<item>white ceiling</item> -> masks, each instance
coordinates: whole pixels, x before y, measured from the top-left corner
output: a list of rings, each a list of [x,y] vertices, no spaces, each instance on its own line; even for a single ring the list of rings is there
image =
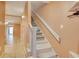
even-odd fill
[[[10,15],[21,16],[23,15],[25,5],[25,1],[7,1],[6,4],[6,14]],[[36,2],[32,1],[31,3],[32,9],[36,9],[40,7],[42,5],[49,2],[45,1],[47,2],[39,1],[34,1]]]
[[[23,1],[7,1],[6,4],[6,14],[13,15],[22,16],[24,10],[25,4],[25,2]]]
[[[25,2],[23,1],[7,1],[6,4],[6,9],[5,7],[6,12],[5,10],[6,15],[21,16],[22,16],[24,11],[25,6]],[[6,21],[6,22],[15,23],[19,22],[21,19],[22,18],[17,17],[7,16],[5,17]]]
[[[6,7],[5,11],[6,9],[5,13],[8,15],[21,16],[22,16],[24,11],[25,5],[26,2],[24,1],[6,1]],[[41,6],[45,4],[49,3],[49,1],[31,1],[31,6],[33,10],[36,10]],[[21,20],[21,18],[15,17],[6,16],[6,21],[13,22],[15,22],[15,19],[17,23],[17,21]],[[79,2],[75,5],[76,2],[71,2],[70,6],[76,5],[69,10],[73,11],[76,9],[79,9]],[[76,7],[75,8],[75,6],[76,6]],[[18,19],[19,19],[20,20],[18,20]]]
[[[5,22],[12,23],[20,23],[21,19],[22,18],[18,17],[6,16],[5,19],[6,19]]]
[[[5,7],[6,12],[5,10],[6,15],[11,15],[18,16],[22,16],[24,11],[25,5],[25,1],[6,1],[6,9]],[[49,2],[47,1],[45,2],[41,1],[37,1],[33,2],[32,0],[31,5],[32,9],[36,9],[43,5],[44,4]],[[14,17],[10,16],[12,17],[9,16],[6,16],[6,22],[12,22],[10,23],[15,22],[16,19],[16,22],[19,21],[18,19],[22,20],[20,19],[22,18]]]
[[[50,3],[47,1],[32,1],[31,4],[32,9],[35,10],[39,8],[41,6],[47,3]]]
[[[25,1],[7,1],[6,4],[6,10],[5,8],[6,12],[5,10],[6,15],[11,15],[18,16],[22,16],[24,11],[25,5]],[[38,8],[45,3],[49,3],[47,2],[42,2],[40,1],[38,2],[34,1],[36,2],[31,2],[32,6],[31,4],[32,8],[33,9],[37,9]],[[13,23],[18,21],[21,20],[21,18],[9,16],[6,16],[6,22],[12,22],[10,23],[14,22]],[[18,19],[19,19],[20,20],[18,20]]]

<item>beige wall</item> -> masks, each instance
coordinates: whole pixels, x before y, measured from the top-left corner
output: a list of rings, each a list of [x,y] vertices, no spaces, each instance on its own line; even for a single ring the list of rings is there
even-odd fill
[[[21,34],[22,32],[21,36],[22,34],[22,39],[25,40],[26,45],[27,45],[29,38],[28,34],[29,36],[28,28],[28,2],[26,2],[25,7],[24,14],[24,18],[22,19],[21,26]]]
[[[27,56],[28,56],[27,47],[28,49],[30,37],[29,31],[30,33],[28,24],[30,24],[31,20],[31,9],[30,8],[31,6],[29,2],[26,2],[25,7],[24,14],[24,18],[22,18],[21,25],[21,40],[25,43],[23,43],[25,47]]]
[[[67,50],[71,50],[78,53],[79,51],[79,35],[78,37],[79,33],[79,30],[78,32],[79,26],[78,25],[79,23],[78,18],[75,18],[71,19],[66,17],[70,14],[72,13],[68,12],[71,7],[73,6],[74,2],[52,2],[50,3],[46,4],[48,5],[43,5],[42,7],[37,10],[38,14],[42,17],[51,28],[59,34],[61,39],[61,43],[63,47],[69,49]],[[61,26],[62,25],[65,27],[61,28]]]

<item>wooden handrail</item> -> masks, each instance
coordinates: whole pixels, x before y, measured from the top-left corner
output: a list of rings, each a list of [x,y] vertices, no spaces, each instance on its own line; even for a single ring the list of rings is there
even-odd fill
[[[54,36],[58,42],[60,42],[60,38],[58,34],[48,26],[48,24],[42,19],[44,18],[42,18],[34,11],[33,11],[40,19],[41,21],[46,27],[50,32],[53,36],[54,34]]]
[[[53,49],[54,47],[54,49],[59,57],[69,57],[70,56],[69,52],[66,48],[62,47],[64,46],[60,44],[57,39],[51,31],[53,30],[50,29],[49,31],[49,27],[46,27],[49,25],[45,24],[44,20],[42,20],[42,18],[34,11],[32,11],[32,16],[34,20],[41,30],[45,35],[45,36],[51,45]]]

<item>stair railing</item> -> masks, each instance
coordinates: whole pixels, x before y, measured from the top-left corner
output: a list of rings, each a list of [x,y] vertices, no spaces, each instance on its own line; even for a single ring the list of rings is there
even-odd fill
[[[59,43],[60,39],[60,38],[55,31],[52,30],[44,20],[42,17],[40,17],[38,13],[32,10],[32,16],[34,20],[37,25],[38,27],[39,25],[39,27],[44,34],[45,36],[48,40],[52,47],[52,49],[53,47],[59,57],[69,57],[70,55],[68,51],[65,47],[62,47],[64,46]]]

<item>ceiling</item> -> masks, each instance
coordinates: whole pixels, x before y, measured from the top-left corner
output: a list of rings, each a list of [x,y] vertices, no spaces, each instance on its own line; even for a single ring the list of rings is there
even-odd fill
[[[6,14],[11,15],[22,16],[24,11],[25,3],[25,1],[7,1],[6,4]],[[32,1],[31,4],[32,9],[36,9],[40,7],[42,5],[49,2],[45,1],[47,2],[39,1]]]
[[[32,9],[35,10],[42,6],[43,5],[50,2],[46,1],[32,1],[31,4]]]
[[[25,8],[25,2],[24,1],[8,1],[6,2],[6,8],[5,9],[6,10],[5,13],[7,16],[5,18],[6,19],[6,22],[10,22],[10,23],[17,23],[20,22],[21,18],[19,17],[18,16],[22,16],[23,15],[24,9]],[[8,16],[9,15],[9,16]],[[16,17],[17,16],[17,17]]]
[[[6,22],[11,22],[12,23],[12,22],[14,23],[16,21],[16,22],[22,19],[21,19],[19,17],[15,17],[15,16],[22,16],[23,15],[24,9],[25,8],[25,1],[6,1],[6,9],[5,9],[6,10],[5,13],[6,15],[9,15],[9,16],[7,16],[5,18],[6,19]],[[36,9],[39,8],[41,5],[43,5],[44,3],[48,3],[48,2],[41,2],[41,1],[37,2],[35,1],[35,2],[31,2],[32,5],[31,5],[32,9]],[[10,15],[12,15],[10,16]],[[19,19],[19,20],[18,19]]]
[[[23,15],[26,1],[6,1],[6,8],[5,9],[6,11],[5,11],[6,15],[10,15],[5,17],[6,20],[6,22],[11,22],[12,23],[13,22],[14,23],[14,22],[20,22],[22,14]],[[41,7],[42,5],[49,3],[49,1],[31,1],[31,6],[33,10],[37,10],[38,8]],[[76,8],[79,9],[79,2],[77,3],[76,2],[71,2],[71,4],[70,4],[70,8],[71,6],[74,6],[74,7],[71,8],[70,11],[74,11]],[[20,17],[16,17],[16,16],[20,16]],[[75,5],[75,6],[74,5]],[[11,15],[11,16],[10,16]]]
[[[6,4],[6,14],[13,15],[22,16],[24,11],[25,3],[24,1],[7,1]]]
[[[5,22],[8,23],[6,22],[11,23],[15,23],[19,24],[21,20],[21,19],[22,18],[18,17],[6,16],[5,19],[6,19]]]

